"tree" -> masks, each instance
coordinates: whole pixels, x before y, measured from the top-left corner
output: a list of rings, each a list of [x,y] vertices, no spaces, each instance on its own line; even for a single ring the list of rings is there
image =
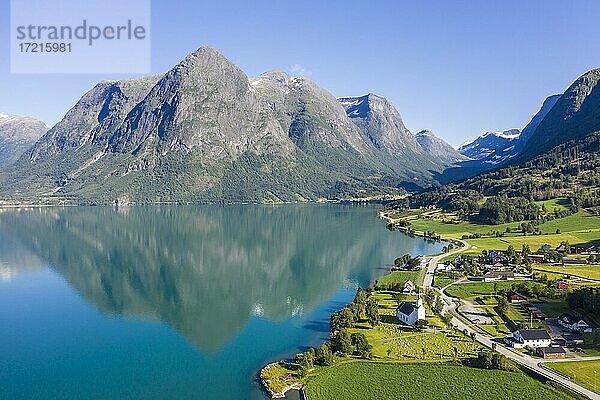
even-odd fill
[[[513,245],[512,244],[508,246],[507,251],[507,257],[512,259],[513,258],[515,257],[516,252]]]
[[[434,313],[440,315],[443,310],[443,304],[441,299],[440,296],[436,296],[433,304],[432,309]]]
[[[451,322],[452,320],[452,316],[450,313],[446,313],[442,315],[441,314],[441,319],[443,323],[444,323],[446,327],[450,327],[452,326]]]
[[[312,347],[309,350],[303,353],[299,353],[297,354],[295,359],[296,363],[300,365],[301,367],[305,369],[309,369],[313,368],[315,360],[315,351]]]
[[[332,332],[343,329],[350,328],[354,326],[354,315],[350,308],[347,306],[340,310],[335,312],[331,315],[330,320],[330,328]]]
[[[500,296],[498,299],[498,309],[501,315],[503,315],[507,312],[509,305],[508,301],[505,296]]]
[[[331,350],[335,351],[340,353],[340,355],[345,356],[352,353],[353,346],[352,343],[351,336],[347,329],[343,329],[331,335]]]
[[[361,315],[365,312],[367,297],[365,293],[361,287],[360,286],[357,290],[354,300],[353,299],[353,304],[355,304],[358,310],[358,315],[355,315],[357,321],[359,320]]]
[[[323,344],[316,349],[315,354],[315,362],[317,365],[326,366],[332,365],[334,360],[332,352],[330,348],[327,344]]]
[[[353,333],[351,336],[351,342],[355,349],[355,354],[356,354],[364,358],[372,358],[372,347],[369,343],[367,337],[363,333],[359,332],[360,333]]]
[[[377,300],[371,295],[367,300],[366,306],[366,310],[365,310],[368,322],[371,326],[375,326],[379,324],[380,318]]]
[[[475,332],[471,332],[470,336],[473,342],[475,342],[476,336]]]

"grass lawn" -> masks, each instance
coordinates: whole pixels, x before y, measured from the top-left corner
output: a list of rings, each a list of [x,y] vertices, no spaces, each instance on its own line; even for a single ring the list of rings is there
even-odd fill
[[[469,367],[435,363],[410,364],[366,362],[354,362],[341,364],[325,369],[321,369],[317,375],[309,378],[305,386],[308,399],[334,399],[338,400],[375,399],[427,399],[431,400],[494,399],[562,400],[573,398],[520,372],[512,372],[478,369]]]
[[[474,300],[476,297],[492,295],[494,291],[494,284],[497,284],[498,291],[505,289],[509,289],[517,282],[513,281],[501,281],[499,282],[482,282],[460,283],[450,286],[446,291],[448,295],[460,298],[466,300]]]
[[[496,225],[473,224],[468,222],[462,221],[458,223],[445,223],[440,219],[431,217],[431,219],[426,218],[410,219],[413,228],[419,231],[433,231],[442,235],[456,238],[460,238],[464,235],[470,235],[475,233],[486,234],[495,231],[505,232],[506,227],[516,228],[521,224],[518,222]],[[439,217],[443,215],[442,213],[435,215]]]
[[[463,277],[462,275],[457,274],[453,274],[454,278],[448,273],[444,272],[435,272],[433,284],[438,288],[442,288],[450,284]]]
[[[412,284],[417,284],[418,277],[421,272],[419,269],[414,271],[392,271],[388,274],[376,280],[376,285],[380,285],[384,286],[398,284],[396,283],[404,284],[405,281],[409,279],[414,283]]]
[[[563,241],[567,241],[570,243],[576,243],[580,241],[577,237],[570,233],[564,232],[560,234],[536,235],[529,235],[525,236],[521,235],[488,238],[468,239],[468,241],[472,246],[476,248],[477,252],[469,251],[471,253],[477,253],[482,251],[480,250],[505,250],[508,246],[512,244],[514,248],[520,250],[523,244],[528,244],[533,252],[540,248],[543,244],[548,244],[556,248]]]
[[[540,229],[544,232],[555,232],[558,228],[563,232],[570,232],[590,230],[600,231],[600,217],[592,215],[584,211],[579,211],[578,213],[562,218],[552,220],[540,225]]]
[[[575,361],[571,362],[565,362],[547,363],[544,365],[562,373],[574,379],[575,381],[593,391],[600,393],[598,390],[600,388],[595,387],[595,383],[600,384],[600,381],[595,382],[595,375],[594,371],[600,372],[600,361]],[[600,380],[600,376],[596,378]]]
[[[567,199],[565,198],[556,198],[554,199],[547,200],[541,201],[536,201],[536,205],[537,203],[540,207],[541,208],[543,204],[548,212],[552,212],[556,209],[567,210],[569,207],[569,203]]]

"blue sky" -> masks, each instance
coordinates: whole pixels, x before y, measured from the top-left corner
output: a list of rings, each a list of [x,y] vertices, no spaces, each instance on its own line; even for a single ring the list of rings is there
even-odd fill
[[[300,71],[337,96],[359,95],[371,92],[388,97],[397,107],[410,131],[430,129],[454,145],[472,139],[485,131],[523,127],[548,95],[563,92],[570,83],[586,71],[600,66],[600,26],[597,22],[600,6],[598,1],[399,1],[342,2],[328,1],[222,1],[214,2],[153,0],[152,5],[152,72],[164,72],[201,45],[210,45],[218,49],[251,76],[270,70]],[[117,79],[129,77],[122,75],[11,75],[9,59],[9,0],[0,0],[0,55],[0,111],[37,117],[49,124],[56,123],[81,95],[101,79]]]

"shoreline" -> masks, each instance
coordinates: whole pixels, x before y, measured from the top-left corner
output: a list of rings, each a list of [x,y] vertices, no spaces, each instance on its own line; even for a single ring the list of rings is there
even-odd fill
[[[285,398],[286,393],[291,390],[298,390],[300,400],[307,400],[306,395],[303,389],[303,385],[299,382],[295,382],[290,385],[285,387],[281,392],[274,392],[269,386],[266,379],[264,377],[264,372],[275,365],[280,365],[287,362],[283,359],[281,360],[272,362],[259,369],[258,375],[260,384],[263,390],[273,399],[278,399]],[[399,231],[405,234],[441,242],[455,243],[462,252],[466,246],[462,241],[452,238],[439,237],[437,238],[432,238],[428,236],[423,232],[416,232],[409,234],[401,230]],[[384,210],[378,210],[377,214],[377,218],[387,221],[386,225],[389,224],[393,224],[393,220],[387,214]],[[422,257],[432,257],[440,254],[432,254],[422,255]],[[384,277],[394,271],[390,270],[381,276]]]
[[[372,198],[360,198],[332,199],[320,198],[315,200],[279,201],[176,201],[135,202],[127,202],[121,203],[117,200],[107,203],[54,202],[43,203],[39,202],[35,202],[4,200],[0,199],[0,209],[7,208],[32,208],[55,207],[122,207],[145,206],[157,206],[161,205],[170,206],[203,205],[275,205],[298,204],[383,204],[399,199],[396,197],[374,197]]]

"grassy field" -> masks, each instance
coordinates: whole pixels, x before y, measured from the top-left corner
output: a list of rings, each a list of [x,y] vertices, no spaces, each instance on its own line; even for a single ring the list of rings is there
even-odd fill
[[[552,220],[543,224],[539,227],[543,235],[530,235],[524,236],[519,233],[507,233],[502,237],[487,237],[475,239],[468,239],[469,243],[475,248],[465,254],[473,254],[485,249],[506,249],[510,243],[518,250],[524,244],[528,244],[532,250],[536,250],[546,243],[556,247],[563,241],[567,241],[572,244],[600,241],[600,217],[592,215],[583,210],[573,215],[563,218]],[[460,238],[464,235],[471,235],[476,234],[487,235],[494,231],[505,232],[506,228],[514,229],[520,227],[520,222],[515,222],[497,225],[475,224],[463,221],[451,223],[445,223],[444,221],[456,220],[456,216],[438,211],[424,213],[424,217],[410,217],[412,227],[419,231],[432,231],[445,236]],[[555,207],[561,207],[559,200],[550,200],[545,202],[549,210]],[[558,229],[561,234],[556,234]]]
[[[496,399],[561,400],[574,398],[519,372],[510,372],[495,370],[489,370],[435,363],[409,364],[394,363],[352,362],[337,365],[320,371],[318,375],[308,379],[305,388],[308,399],[334,399],[338,400],[373,399],[427,399],[431,400]]]
[[[453,275],[457,278],[452,278],[449,273],[441,272],[436,272],[434,276],[434,280],[433,284],[440,289],[450,284],[463,277],[464,276],[457,274]]]
[[[418,278],[421,271],[417,270],[418,271],[392,271],[388,274],[377,279],[377,284],[382,285],[393,285],[397,283],[404,284],[405,281],[409,279],[416,285]]]
[[[600,393],[596,384],[600,385],[600,380],[595,383],[595,379],[600,379],[600,377],[596,377],[595,371],[600,374],[600,361],[578,361],[574,362],[567,362],[547,363],[544,365],[562,373],[574,379],[575,381],[593,391]]]
[[[460,283],[450,286],[446,291],[448,295],[465,300],[473,300],[477,297],[492,295],[494,291],[494,284],[496,283],[498,291],[505,289],[509,289],[518,282],[512,281],[498,281],[500,282],[482,282],[464,283]]]
[[[564,267],[559,265],[543,265],[535,266],[534,269],[543,272],[551,272],[551,273],[563,275],[563,273],[569,275],[583,278],[596,280],[600,281],[600,265],[596,264],[597,265],[575,266],[568,266]]]

